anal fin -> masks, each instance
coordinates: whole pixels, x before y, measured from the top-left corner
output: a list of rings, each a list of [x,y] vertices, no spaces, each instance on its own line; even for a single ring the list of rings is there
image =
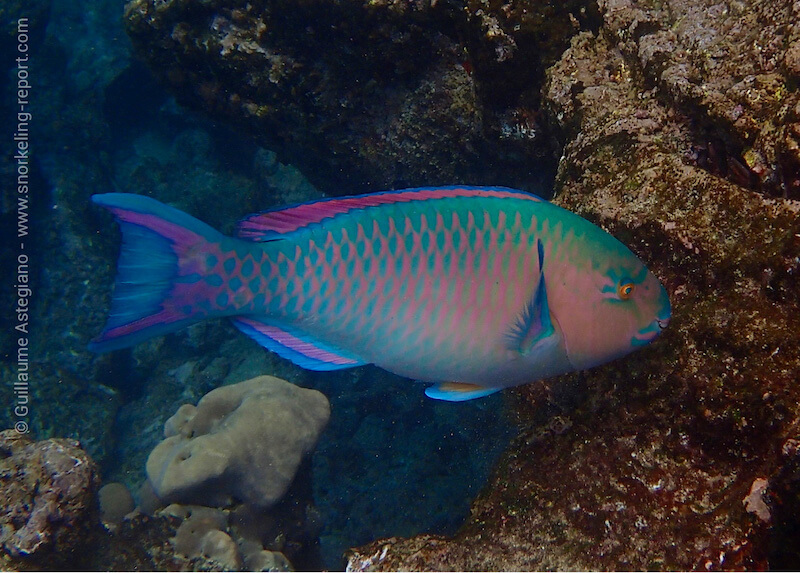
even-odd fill
[[[470,400],[487,396],[499,391],[503,388],[490,388],[471,383],[443,382],[430,387],[425,390],[425,394],[430,398],[440,400],[458,402]]]
[[[297,365],[310,370],[321,371],[329,371],[354,367],[366,364],[362,360],[294,328],[276,324],[265,317],[259,316],[241,316],[233,319],[233,324],[240,330],[255,340],[262,346]]]

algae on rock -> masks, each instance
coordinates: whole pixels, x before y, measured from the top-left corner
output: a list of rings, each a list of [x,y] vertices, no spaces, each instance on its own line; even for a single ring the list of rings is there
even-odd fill
[[[799,556],[781,547],[799,520],[780,508],[797,506],[800,423],[800,288],[800,202],[794,201],[795,151],[786,135],[796,129],[797,81],[773,62],[781,62],[781,49],[762,59],[752,58],[753,39],[764,38],[776,29],[794,30],[791,2],[736,2],[734,9],[750,29],[725,36],[716,26],[735,24],[735,19],[693,2],[644,3],[620,0],[600,3],[604,22],[598,34],[580,33],[550,72],[543,93],[550,121],[560,129],[565,146],[557,177],[556,202],[601,225],[629,245],[666,284],[674,307],[673,322],[658,342],[625,360],[548,382],[548,387],[568,386],[578,394],[567,431],[551,431],[539,414],[543,391],[534,384],[514,391],[521,419],[529,426],[505,455],[490,486],[473,504],[471,517],[453,540],[430,535],[382,540],[350,552],[349,567],[357,570],[650,569],[724,569],[797,567]],[[724,57],[742,63],[748,101],[727,101],[716,96],[726,91],[710,60],[705,84],[690,73],[685,82],[675,75],[688,73],[680,61],[694,61],[705,36],[709,46],[725,44]],[[726,172],[698,162],[692,151],[710,133],[725,145],[716,147],[717,160],[730,166]],[[763,166],[739,168],[739,152],[748,146],[763,157]],[[758,130],[721,117],[728,106]],[[719,73],[732,68],[720,60]],[[724,98],[741,96],[734,88]],[[684,28],[707,33],[680,33]]]
[[[539,4],[535,9],[527,1],[412,2],[347,0],[337,1],[250,0],[190,2],[179,0],[132,0],[126,7],[125,24],[136,49],[184,105],[232,122],[306,172],[322,190],[337,194],[442,183],[529,185],[543,182],[541,192],[547,192],[554,165],[555,144],[537,118],[539,102],[537,84],[577,30],[594,27],[598,11],[581,0]]]
[[[52,439],[35,442],[14,430],[0,431],[0,564],[3,569],[48,569],[69,566],[73,553],[79,553],[85,549],[88,535],[99,526],[95,497],[99,482],[99,473],[96,465],[74,440]]]

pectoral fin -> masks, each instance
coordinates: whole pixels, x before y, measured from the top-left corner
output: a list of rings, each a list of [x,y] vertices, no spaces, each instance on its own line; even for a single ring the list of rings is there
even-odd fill
[[[523,354],[527,354],[543,342],[556,335],[549,308],[544,271],[544,253],[541,241],[537,241],[537,246],[539,261],[540,274],[537,287],[532,297],[507,334],[508,348]]]
[[[426,389],[425,394],[429,397],[434,399],[457,402],[480,398],[498,392],[502,388],[489,388],[475,384],[468,383],[448,382],[437,384]]]

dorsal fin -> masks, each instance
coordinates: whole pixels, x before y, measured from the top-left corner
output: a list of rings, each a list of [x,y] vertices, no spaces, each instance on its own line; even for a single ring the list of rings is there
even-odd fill
[[[463,197],[481,197],[518,198],[536,201],[544,201],[540,198],[525,192],[502,187],[483,187],[453,186],[434,188],[418,188],[384,192],[353,196],[324,199],[287,207],[280,208],[250,215],[239,222],[236,233],[239,238],[259,242],[273,240],[311,224],[318,223],[325,219],[354,210],[394,203]]]

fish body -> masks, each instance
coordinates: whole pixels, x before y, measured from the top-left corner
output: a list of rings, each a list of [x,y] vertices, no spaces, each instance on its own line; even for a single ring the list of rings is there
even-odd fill
[[[238,328],[267,348],[307,369],[330,370],[371,363],[402,376],[438,384],[426,391],[430,397],[452,400],[466,399],[615,359],[653,340],[669,322],[670,306],[666,291],[651,272],[623,244],[585,219],[532,195],[503,187],[451,187],[414,189],[323,200],[252,215],[240,222],[236,237],[226,237],[192,217],[144,196],[121,194],[97,195],[93,201],[109,209],[121,224],[123,240],[111,313],[105,330],[91,345],[97,352],[121,348],[207,318],[228,316]]]

